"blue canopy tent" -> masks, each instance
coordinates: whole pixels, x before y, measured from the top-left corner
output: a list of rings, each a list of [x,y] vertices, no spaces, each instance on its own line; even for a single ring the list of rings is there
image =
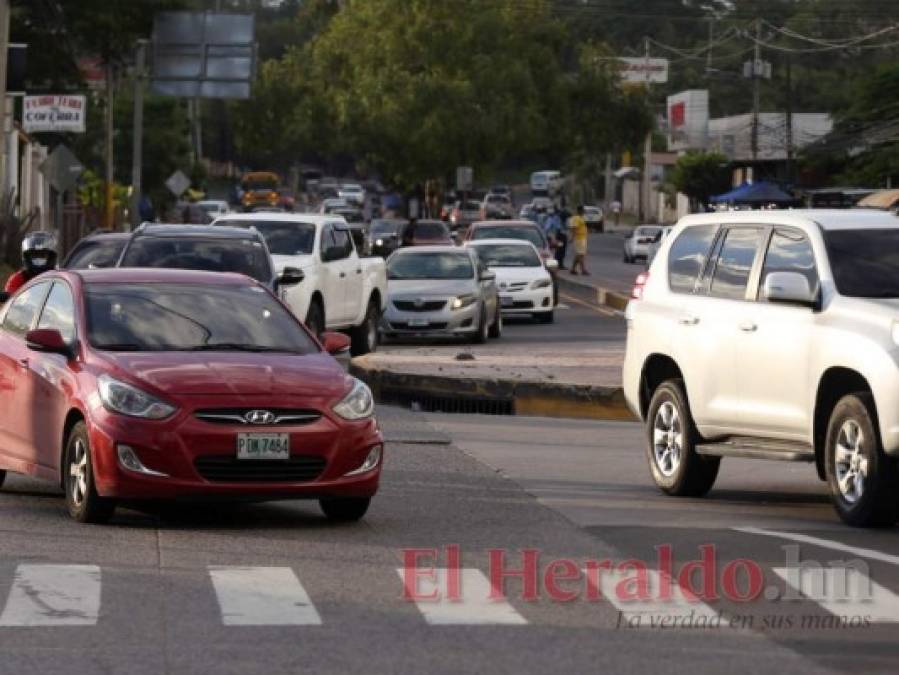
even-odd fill
[[[755,183],[745,183],[730,191],[710,198],[710,203],[744,205],[755,205],[759,206],[771,204],[786,206],[796,204],[797,200],[774,184],[762,181]]]

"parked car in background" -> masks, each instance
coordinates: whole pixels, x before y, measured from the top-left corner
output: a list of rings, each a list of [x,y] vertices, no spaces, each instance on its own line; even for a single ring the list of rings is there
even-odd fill
[[[91,269],[115,267],[121,253],[130,237],[130,233],[110,232],[99,232],[87,236],[78,241],[69,253],[60,267],[64,269]]]
[[[135,230],[129,238],[117,263],[118,267],[172,269],[242,273],[273,290],[278,290],[279,282],[265,240],[258,231],[238,228],[208,226],[144,224]],[[284,285],[298,283],[292,275],[284,279]],[[245,218],[254,214],[238,214]]]
[[[397,249],[387,261],[389,301],[381,323],[382,333],[386,336],[448,337],[457,336],[478,343],[486,342],[488,336],[499,337],[502,331],[502,319],[495,281],[496,275],[481,262],[473,249],[450,246],[423,246]]]
[[[647,269],[649,268],[665,240],[670,235],[673,230],[673,226],[662,226],[659,233],[655,236],[649,246],[646,262]]]
[[[110,269],[50,272],[36,278],[10,300],[0,333],[0,362],[23,364],[0,391],[0,404],[5,413],[0,428],[5,441],[0,447],[0,483],[11,470],[62,486],[69,515],[78,522],[104,522],[113,516],[118,500],[214,498],[222,500],[317,499],[325,515],[334,520],[359,520],[378,488],[383,445],[369,388],[346,373],[327,352],[347,347],[345,336],[326,334],[323,348],[264,287],[244,276],[173,270]],[[39,390],[40,405],[10,393]]]
[[[412,220],[402,226],[399,232],[399,247],[416,246],[451,245],[455,243],[449,229],[446,224],[438,220]]]
[[[319,213],[324,214],[329,214],[333,213],[339,209],[343,209],[352,208],[345,198],[338,197],[334,197],[332,198],[327,198],[323,199],[319,207]]]
[[[228,202],[224,200],[201,200],[196,203],[212,220],[229,212],[230,208]]]
[[[553,196],[561,190],[563,182],[562,177],[560,172],[556,170],[545,170],[532,173],[530,179],[530,187],[533,195],[548,196]]]
[[[603,232],[604,228],[604,214],[602,209],[597,206],[584,206],[584,219],[589,229]]]
[[[457,200],[450,215],[450,224],[454,231],[463,228],[480,219],[481,207],[481,203],[472,199],[463,201]]]
[[[484,239],[467,242],[465,245],[477,251],[480,260],[496,274],[496,280],[502,312],[509,315],[530,315],[542,323],[552,323],[554,318],[553,278],[548,270],[558,268],[555,259],[543,262],[536,247],[531,242],[515,239]]]
[[[633,263],[640,259],[647,260],[648,258],[650,247],[656,237],[661,231],[661,227],[657,226],[638,226],[628,233],[624,240],[623,249],[623,261],[626,263]]]
[[[356,183],[345,183],[340,185],[338,192],[338,196],[344,199],[349,203],[354,204],[361,207],[365,201],[365,191],[363,187]]]
[[[231,214],[217,221],[215,225],[245,228],[261,234],[269,244],[275,269],[283,276],[290,270],[290,277],[301,276],[301,281],[284,290],[281,297],[291,310],[314,333],[320,335],[326,330],[346,330],[352,339],[351,350],[354,356],[376,350],[378,339],[378,324],[387,296],[385,262],[378,258],[362,258],[354,243],[352,229],[342,218],[332,215],[310,214]]]
[[[628,331],[622,379],[626,401],[646,424],[646,453],[653,483],[668,495],[699,497],[713,487],[722,457],[749,457],[809,462],[826,483],[837,514],[847,525],[892,527],[899,517],[899,369],[897,309],[899,298],[899,221],[892,213],[863,210],[803,210],[723,211],[684,217],[664,243],[649,274],[642,273],[626,311]]]
[[[398,246],[400,229],[409,221],[398,219],[377,219],[371,221],[368,234],[370,254],[387,258]]]
[[[481,204],[480,213],[480,219],[511,219],[514,214],[512,202],[509,195],[504,194],[488,193]]]

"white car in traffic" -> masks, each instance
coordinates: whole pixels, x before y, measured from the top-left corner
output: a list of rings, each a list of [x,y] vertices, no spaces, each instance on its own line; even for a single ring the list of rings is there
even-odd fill
[[[361,185],[354,183],[345,183],[340,185],[338,192],[339,197],[346,200],[349,203],[358,206],[362,206],[365,201],[365,190]]]
[[[530,315],[542,323],[551,323],[554,319],[553,282],[549,269],[557,267],[557,262],[551,258],[544,263],[536,247],[531,242],[514,239],[480,239],[466,242],[465,246],[474,249],[483,263],[496,274],[496,280],[501,310],[504,315]]]
[[[333,215],[281,213],[234,213],[218,219],[214,224],[254,228],[262,234],[270,251],[276,274],[280,274],[286,267],[301,270],[303,280],[283,290],[282,298],[297,318],[303,321],[312,332],[319,335],[326,330],[344,330],[352,337],[351,351],[354,355],[368,353],[377,347],[379,322],[386,305],[387,283],[385,262],[382,258],[361,257],[355,246],[350,228],[343,218]]]
[[[660,226],[638,226],[625,237],[623,248],[623,261],[626,263],[633,263],[640,259],[647,260],[650,253],[650,248],[656,237],[661,231]]]

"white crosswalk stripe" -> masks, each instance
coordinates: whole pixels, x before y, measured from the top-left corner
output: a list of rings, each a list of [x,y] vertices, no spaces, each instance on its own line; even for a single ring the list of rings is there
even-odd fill
[[[417,588],[409,589],[421,597],[437,594],[434,600],[416,600],[416,605],[427,623],[433,625],[521,625],[529,623],[505,600],[493,600],[489,598],[491,589],[490,581],[480,570],[472,568],[462,568],[459,572],[459,599],[452,599],[447,596],[448,571],[444,568],[435,568],[433,576],[407,574],[405,568],[398,568],[397,572],[404,583],[417,581]]]
[[[646,570],[646,587],[649,599],[623,599],[623,595],[639,592],[632,584],[636,576],[633,571],[621,571],[615,570],[599,570],[599,583],[601,595],[615,606],[621,613],[622,622],[629,625],[650,628],[675,626],[678,621],[703,619],[710,621],[718,617],[718,613],[708,606],[683,590],[676,581],[657,570]],[[667,581],[670,592],[663,590],[663,581]]]
[[[101,573],[99,567],[92,565],[60,565],[22,564],[17,567],[11,589],[0,619],[0,627],[72,626],[95,625],[99,618],[101,587]]]
[[[805,599],[815,602],[832,614],[840,616],[868,617],[872,623],[899,622],[899,596],[870,579],[867,574],[852,566],[817,568],[812,567],[774,568],[774,572],[783,579]]]
[[[293,571],[287,567],[210,567],[209,572],[221,611],[222,620],[225,625],[234,626],[321,625],[322,621],[308,594]]]

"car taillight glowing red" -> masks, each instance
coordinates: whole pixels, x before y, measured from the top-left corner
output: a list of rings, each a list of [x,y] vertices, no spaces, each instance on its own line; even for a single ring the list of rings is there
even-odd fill
[[[631,295],[632,299],[642,299],[645,286],[649,279],[649,272],[639,273],[636,279]]]

